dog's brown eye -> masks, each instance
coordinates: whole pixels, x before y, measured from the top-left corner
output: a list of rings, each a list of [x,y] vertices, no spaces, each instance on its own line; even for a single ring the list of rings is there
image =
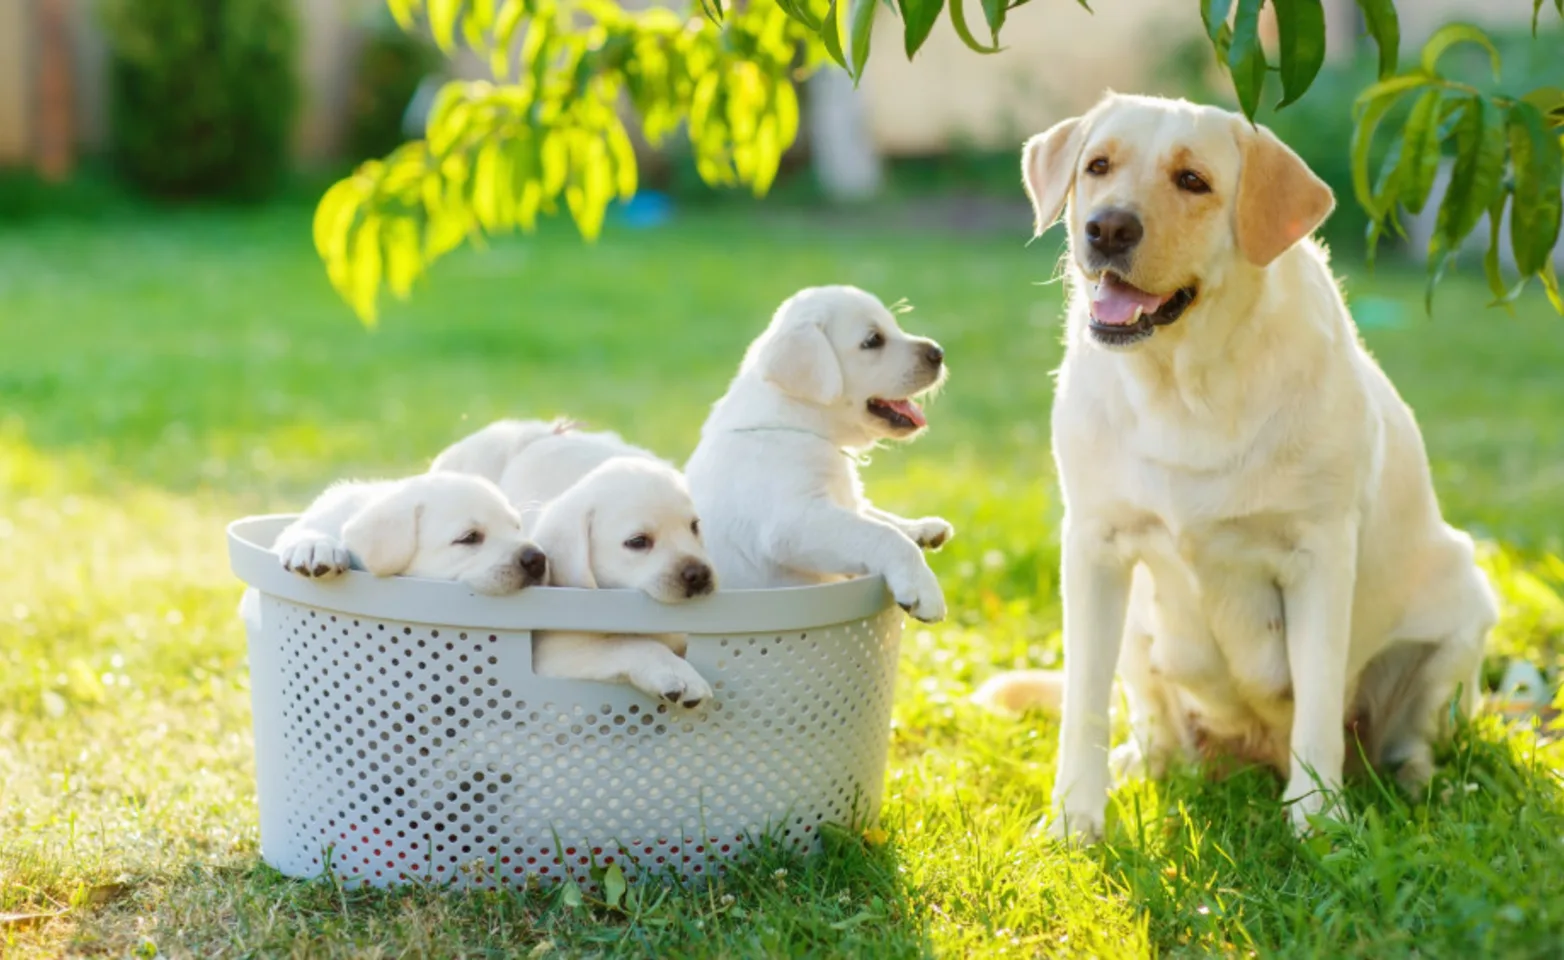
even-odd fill
[[[872,331],[861,344],[861,349],[868,350],[873,350],[882,348],[885,343],[885,339],[882,333],[878,331]]]
[[[1211,191],[1210,185],[1199,175],[1189,170],[1178,172],[1176,179],[1177,186],[1184,191],[1196,194],[1205,194]]]
[[[1110,167],[1109,162],[1106,157],[1096,157],[1086,166],[1086,172],[1094,176],[1100,176],[1104,175],[1108,172]]]
[[[691,522],[691,533],[699,538],[700,532],[699,520],[697,519]]]
[[[623,545],[630,550],[639,551],[649,550],[653,545],[653,539],[645,535],[638,535],[625,541]]]
[[[454,545],[473,546],[482,544],[484,539],[483,533],[476,530],[468,532],[454,541]]]

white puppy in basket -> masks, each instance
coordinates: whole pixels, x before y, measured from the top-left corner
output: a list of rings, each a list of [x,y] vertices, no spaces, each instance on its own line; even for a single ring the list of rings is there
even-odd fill
[[[331,579],[356,566],[380,577],[398,575],[457,581],[479,594],[504,595],[544,581],[547,565],[545,553],[523,535],[521,516],[493,483],[476,476],[443,472],[392,481],[339,483],[327,489],[299,518],[279,535],[273,547],[285,568],[303,577]]]
[[[433,471],[479,467],[497,472],[503,492],[522,513],[524,526],[549,556],[549,585],[582,589],[639,589],[661,603],[679,603],[712,593],[716,582],[700,536],[699,522],[682,474],[650,452],[626,443],[615,433],[577,431],[569,422],[500,421],[458,442],[434,460]],[[691,708],[713,695],[709,684],[683,659],[686,638],[676,635],[634,636],[552,631],[534,634],[534,669],[539,675],[630,684],[653,696]]]
[[[927,425],[915,398],[937,387],[946,377],[943,352],[936,342],[903,333],[894,316],[876,297],[851,286],[805,288],[781,305],[767,330],[752,343],[726,395],[714,407],[685,471],[718,573],[730,589],[814,584],[859,575],[883,574],[896,601],[915,618],[928,622],[942,620],[947,608],[938,582],[922,555],[921,548],[938,548],[954,534],[951,525],[937,516],[908,520],[873,507],[864,496],[854,457],[882,441],[913,438]]]

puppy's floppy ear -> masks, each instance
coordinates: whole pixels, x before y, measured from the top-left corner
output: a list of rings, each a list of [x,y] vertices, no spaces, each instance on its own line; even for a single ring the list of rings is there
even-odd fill
[[[1240,251],[1254,266],[1266,266],[1318,227],[1334,209],[1334,197],[1329,187],[1311,171],[1301,158],[1267,129],[1244,124],[1240,137],[1243,155],[1235,215],[1235,237]]]
[[[418,492],[406,489],[396,489],[373,500],[346,522],[342,530],[342,543],[362,564],[367,571],[377,576],[390,576],[402,573],[411,565],[418,543],[418,527],[424,504]]]
[[[1061,216],[1074,181],[1076,168],[1083,145],[1086,124],[1081,116],[1059,122],[1046,131],[1031,138],[1024,147],[1022,169],[1024,183],[1035,212],[1034,234],[1040,235]]]
[[[532,541],[546,554],[548,567],[548,584],[554,586],[590,589],[598,587],[592,564],[592,531],[593,509],[578,497],[572,497],[567,494],[555,500],[543,511],[532,534]]]
[[[834,348],[819,322],[800,323],[780,331],[765,344],[758,359],[761,373],[765,379],[788,395],[820,405],[831,404],[841,397],[843,389],[843,376]]]

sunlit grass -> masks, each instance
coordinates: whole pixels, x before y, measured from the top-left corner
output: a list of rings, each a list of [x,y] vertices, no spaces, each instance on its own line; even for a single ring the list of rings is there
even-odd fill
[[[1255,770],[1218,784],[1186,776],[1117,793],[1111,843],[1096,851],[1063,851],[1030,834],[1051,786],[1055,730],[1050,720],[1005,721],[973,710],[965,695],[993,670],[1058,658],[1057,509],[1045,427],[1057,346],[1057,289],[1030,283],[1051,273],[1052,251],[1014,237],[952,237],[707,213],[654,234],[612,233],[595,249],[564,236],[453,258],[411,304],[390,309],[379,332],[364,333],[332,297],[308,245],[307,211],[284,211],[0,233],[0,953],[206,956],[456,956],[607,953],[662,956],[1035,955],[1555,956],[1564,933],[1564,749],[1487,719],[1460,737],[1428,795],[1410,802],[1369,782],[1353,789],[1354,821],[1304,846],[1293,841],[1276,804],[1279,783]],[[877,453],[867,472],[871,493],[892,509],[948,516],[959,535],[935,560],[953,609],[949,624],[906,631],[881,846],[804,864],[769,852],[712,890],[642,891],[633,916],[573,911],[543,896],[354,891],[286,880],[258,864],[245,652],[222,529],[235,515],[294,507],[338,475],[416,471],[444,443],[496,415],[575,413],[680,458],[745,345],[780,299],[801,284],[850,281],[918,305],[905,323],[944,342],[955,373],[923,442]],[[1401,326],[1367,331],[1371,344],[1421,417],[1448,515],[1491,541],[1486,557],[1507,603],[1493,649],[1557,666],[1564,641],[1564,565],[1552,557],[1564,532],[1564,330],[1535,302],[1514,318],[1484,310],[1481,284],[1447,283],[1434,321],[1417,316],[1420,279],[1389,273],[1348,287],[1409,305]]]

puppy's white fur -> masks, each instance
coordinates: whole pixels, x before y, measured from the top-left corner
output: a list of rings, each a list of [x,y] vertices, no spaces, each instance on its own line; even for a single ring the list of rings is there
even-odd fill
[[[571,421],[504,421],[493,423],[450,446],[436,458],[430,470],[480,470],[493,477],[510,502],[521,512],[523,525],[550,557],[550,585],[586,589],[635,589],[665,603],[679,603],[711,592],[715,584],[685,480],[672,465],[610,431],[580,431]],[[686,637],[675,635],[628,636],[553,631],[534,634],[534,670],[543,676],[628,683],[654,696],[692,707],[713,695],[709,684],[683,659]],[[644,538],[648,547],[628,546]]]
[[[922,423],[892,424],[871,409],[871,401],[907,402],[942,382],[946,370],[935,342],[905,334],[880,300],[855,287],[837,286],[804,289],[781,305],[766,331],[752,343],[726,395],[715,405],[685,470],[716,568],[727,588],[754,588],[819,583],[856,575],[883,574],[897,602],[919,620],[938,621],[945,615],[945,600],[919,548],[941,546],[954,531],[940,518],[905,519],[877,509],[865,499],[853,456],[881,441],[915,436]]]
[[[536,546],[523,535],[521,518],[495,484],[476,476],[441,472],[392,481],[339,483],[327,489],[301,516],[278,536],[273,548],[285,568],[304,577],[332,579],[354,566],[378,576],[402,575],[460,582],[478,593],[497,595],[510,594],[542,579],[545,560]]]
[[[1059,760],[1051,828],[1057,835],[1099,835],[1110,774],[1108,713],[1115,666],[1127,693],[1132,737],[1113,757],[1120,771],[1159,774],[1171,760],[1217,754],[1270,763],[1284,773],[1291,818],[1298,829],[1329,806],[1353,755],[1345,728],[1355,727],[1370,763],[1394,766],[1409,787],[1424,783],[1453,697],[1463,712],[1475,705],[1481,654],[1497,606],[1468,536],[1442,521],[1414,417],[1361,344],[1320,247],[1308,238],[1332,207],[1330,192],[1275,136],[1226,111],[1152,98],[1112,96],[1085,116],[1066,121],[1028,143],[1023,170],[1041,230],[1065,211],[1071,249],[1067,348],[1053,412],[1053,441],[1066,508],[1062,549],[1065,669]],[[1091,324],[1093,288],[1105,268],[1158,297],[1185,287],[1199,291],[1186,313],[1128,350],[1106,346]],[[1145,233],[1130,256],[1114,268],[1094,258],[1084,225],[1111,207],[1137,213]],[[1030,685],[1050,697],[1055,682],[1036,674],[991,684],[988,695],[1016,707]],[[1210,190],[1190,190],[1192,171]]]
[[[687,487],[678,470],[648,455],[608,458],[543,507],[531,529],[536,540],[550,556],[550,585],[561,587],[640,590],[661,603],[679,603],[710,593],[716,586]],[[708,682],[682,658],[687,645],[682,635],[628,636],[553,631],[534,634],[534,671],[545,676],[627,683],[655,697],[693,707],[713,695]]]

